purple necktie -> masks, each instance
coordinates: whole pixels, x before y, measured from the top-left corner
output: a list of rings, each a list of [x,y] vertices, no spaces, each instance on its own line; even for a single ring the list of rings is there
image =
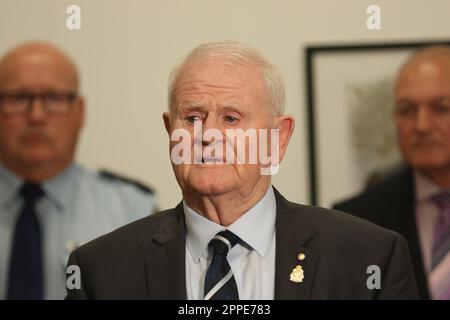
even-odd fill
[[[434,228],[434,234],[432,252],[432,260],[430,277],[432,277],[431,288],[433,299],[444,300],[450,299],[450,262],[447,256],[450,251],[450,192],[444,192],[432,197],[440,210],[440,214]]]

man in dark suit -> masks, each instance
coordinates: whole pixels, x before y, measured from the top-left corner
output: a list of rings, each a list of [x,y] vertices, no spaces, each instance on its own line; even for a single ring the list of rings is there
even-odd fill
[[[170,137],[170,152],[174,172],[183,194],[183,201],[176,207],[128,225],[79,248],[70,257],[68,266],[78,266],[81,274],[81,287],[69,285],[67,299],[416,299],[418,295],[406,242],[400,235],[355,217],[329,210],[304,206],[289,202],[271,184],[271,177],[285,153],[294,127],[294,118],[284,114],[284,85],[279,71],[255,50],[239,42],[206,43],[193,50],[172,72],[169,82],[169,112],[164,113],[164,122]]]
[[[400,149],[408,166],[368,189],[356,197],[335,205],[336,209],[351,213],[406,236],[410,250],[421,298],[450,299],[450,256],[448,252],[450,245],[449,229],[450,203],[448,195],[450,188],[450,48],[443,46],[422,49],[407,61],[398,74],[394,91],[396,104],[394,114]]]

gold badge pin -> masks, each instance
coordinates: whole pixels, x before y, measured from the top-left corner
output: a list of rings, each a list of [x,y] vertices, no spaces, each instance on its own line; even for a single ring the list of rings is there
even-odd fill
[[[298,256],[298,260],[302,261],[305,260],[306,257],[304,253],[300,253]]]
[[[292,271],[290,275],[290,281],[297,283],[299,283],[303,282],[304,276],[304,270],[303,270],[301,265],[297,265]]]

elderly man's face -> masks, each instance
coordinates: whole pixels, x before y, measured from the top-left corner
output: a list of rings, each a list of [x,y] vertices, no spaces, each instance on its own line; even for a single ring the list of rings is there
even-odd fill
[[[4,164],[8,164],[31,168],[44,165],[63,166],[72,161],[79,131],[83,123],[83,104],[81,98],[75,98],[70,105],[70,111],[66,114],[48,114],[44,107],[42,99],[34,99],[28,112],[24,114],[12,114],[0,113],[0,156]],[[0,80],[0,93],[7,94],[12,96],[49,93],[56,94],[76,92],[76,77],[73,66],[62,57],[51,50],[42,49],[14,53],[2,62]]]
[[[195,63],[190,63],[184,70],[179,79],[174,103],[176,107],[170,114],[170,121],[167,113],[165,117],[166,127],[170,135],[175,129],[182,128],[188,130],[193,137],[194,131],[194,123],[201,124],[203,133],[209,129],[219,129],[225,137],[226,129],[251,129],[270,128],[273,124],[273,118],[268,115],[266,96],[260,71],[256,66],[242,66],[234,67],[225,65],[224,61],[216,59]],[[176,177],[184,193],[195,193],[201,195],[220,195],[232,191],[237,191],[245,194],[251,192],[258,183],[269,178],[261,175],[259,164],[247,164],[214,164],[206,163],[173,165]],[[176,143],[171,141],[171,150]],[[247,156],[249,151],[247,143],[246,148]],[[204,141],[203,150],[208,143]],[[221,142],[226,145],[225,138]]]
[[[406,67],[399,76],[395,91],[396,104],[395,117],[400,147],[407,162],[414,168],[421,170],[438,170],[450,168],[450,62],[448,61],[436,60],[420,61]]]

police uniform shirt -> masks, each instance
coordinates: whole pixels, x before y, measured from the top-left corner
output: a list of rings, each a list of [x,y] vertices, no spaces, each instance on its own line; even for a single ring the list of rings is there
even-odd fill
[[[156,210],[156,201],[154,195],[130,183],[125,182],[119,179],[112,179],[77,165],[73,164],[61,174],[42,184],[46,195],[38,202],[36,207],[41,228],[44,270],[44,296],[48,299],[61,299],[65,297],[66,271],[66,264],[70,252],[82,244],[111,231],[132,221],[148,215]],[[6,298],[11,250],[16,221],[23,203],[18,191],[24,182],[18,177],[0,165],[0,298]]]

